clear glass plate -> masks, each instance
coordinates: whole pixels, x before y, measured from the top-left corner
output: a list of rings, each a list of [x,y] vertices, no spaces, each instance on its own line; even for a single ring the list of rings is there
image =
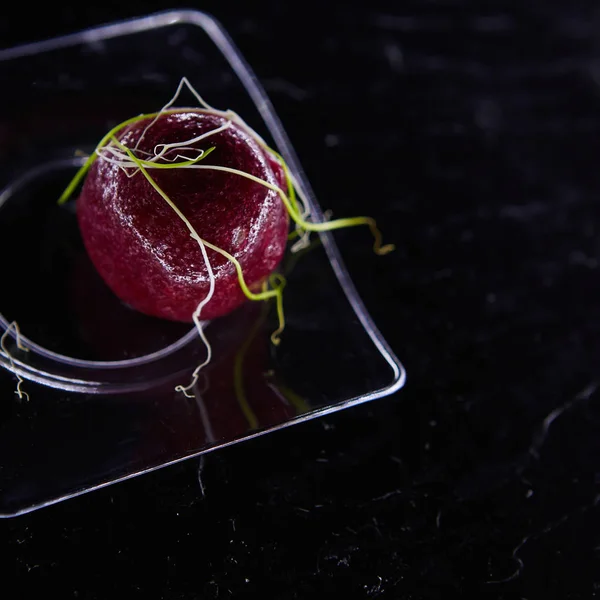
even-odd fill
[[[280,347],[269,344],[269,335],[276,325],[272,307],[251,303],[206,327],[215,355],[190,400],[174,390],[175,384],[186,383],[206,350],[190,326],[152,319],[131,311],[116,300],[91,267],[80,240],[72,204],[59,208],[55,201],[81,161],[76,151],[90,152],[109,128],[132,115],[157,109],[168,100],[184,75],[214,107],[233,109],[282,153],[312,204],[313,214],[323,218],[287,137],[265,93],[222,27],[211,16],[192,10],[152,15],[0,52],[0,72],[6,94],[2,94],[0,117],[0,242],[2,277],[0,288],[0,333],[17,320],[28,352],[18,350],[13,334],[4,337],[8,353],[0,352],[0,516],[21,514],[212,450],[393,393],[404,384],[405,372],[368,316],[341,261],[331,235],[324,234],[314,249],[284,261],[289,280],[285,295],[287,325]],[[29,400],[17,397],[15,371],[22,377]]]

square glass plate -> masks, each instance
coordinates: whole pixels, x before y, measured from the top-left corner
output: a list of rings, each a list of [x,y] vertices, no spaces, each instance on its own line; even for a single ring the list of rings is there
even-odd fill
[[[88,262],[79,236],[72,204],[58,208],[56,199],[82,160],[77,152],[89,153],[107,130],[130,116],[163,107],[184,75],[213,106],[234,110],[281,152],[311,203],[315,218],[323,217],[286,135],[264,91],[222,27],[209,14],[178,10],[105,26],[63,37],[0,51],[0,72],[5,91],[0,112],[0,241],[2,276],[0,287],[0,333],[5,332],[0,371],[0,516],[18,515],[212,450],[396,392],[404,383],[404,370],[366,313],[329,234],[322,234],[313,250],[284,259],[289,282],[285,292],[286,328],[280,345],[275,348],[268,341],[275,324],[273,307],[251,303],[206,327],[215,355],[190,400],[174,390],[175,384],[186,383],[206,351],[191,326],[150,319],[125,308],[112,296]],[[8,324],[18,322],[27,352],[19,349]],[[16,372],[21,376],[29,401],[16,396]]]

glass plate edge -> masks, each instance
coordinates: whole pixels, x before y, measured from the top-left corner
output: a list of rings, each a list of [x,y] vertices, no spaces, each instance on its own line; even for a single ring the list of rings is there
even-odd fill
[[[322,219],[323,213],[301,167],[297,156],[267,94],[232,39],[221,24],[213,16],[201,11],[189,9],[165,11],[107,24],[46,40],[29,43],[6,49],[0,50],[0,62],[87,42],[93,42],[177,24],[191,24],[203,29],[223,54],[249,94],[286,162],[297,177],[298,183],[309,200],[314,215]],[[406,381],[406,371],[379,331],[365,307],[344,264],[331,232],[323,232],[319,234],[333,270],[351,307],[375,346],[392,370],[393,378],[389,385],[379,389],[297,417],[275,427],[256,432],[192,454],[177,458],[171,461],[128,474],[120,478],[75,491],[42,503],[33,505],[12,513],[0,513],[0,518],[15,517],[115,484],[248,440],[320,417],[393,394],[402,388]]]

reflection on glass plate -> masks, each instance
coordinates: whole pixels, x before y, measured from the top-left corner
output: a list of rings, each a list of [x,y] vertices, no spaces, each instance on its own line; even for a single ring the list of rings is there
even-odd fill
[[[4,258],[0,296],[0,325],[5,349],[0,356],[0,432],[0,516],[17,515],[200,454],[318,416],[393,393],[404,384],[404,371],[363,308],[329,234],[322,235],[307,251],[286,257],[282,267],[288,276],[285,298],[287,326],[280,347],[270,344],[269,335],[277,325],[272,305],[249,303],[228,316],[206,325],[215,356],[194,389],[194,399],[175,392],[174,386],[187,383],[194,368],[205,357],[205,348],[190,326],[146,317],[121,304],[104,285],[87,258],[77,228],[73,203],[59,207],[55,201],[77,167],[76,149],[87,153],[110,127],[134,114],[160,106],[184,75],[216,106],[233,109],[280,151],[312,204],[314,216],[323,218],[286,136],[266,96],[224,31],[210,16],[193,10],[155,15],[0,52],[0,73],[12,93],[1,99],[0,136],[9,153],[0,151],[0,252]],[[22,378],[29,400],[16,396],[16,375]],[[15,320],[22,333],[20,349],[14,331],[6,329]]]

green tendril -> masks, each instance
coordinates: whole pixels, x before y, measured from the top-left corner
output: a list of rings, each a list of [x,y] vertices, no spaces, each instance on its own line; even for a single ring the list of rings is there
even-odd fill
[[[94,153],[89,156],[85,162],[79,169],[67,187],[63,192],[58,200],[58,204],[61,205],[67,202],[92,165],[96,157]]]
[[[297,201],[295,189],[288,166],[282,156],[277,152],[268,146],[266,145],[264,149],[277,158],[283,170],[289,197],[290,203],[293,208],[295,212],[299,214],[298,202]]]
[[[365,225],[369,227],[374,239],[373,249],[376,254],[381,255],[387,254],[396,248],[393,244],[382,245],[382,235],[376,224],[376,221],[370,217],[351,217],[316,223],[304,220],[299,211],[298,204],[294,194],[294,202],[292,204],[292,198],[286,198],[282,190],[278,189],[278,192],[287,209],[290,216],[300,228],[295,232],[296,236],[301,235],[303,231],[320,232],[331,231],[337,229]],[[294,189],[288,168],[281,156],[272,150],[271,151],[281,160],[283,167],[288,187]]]
[[[204,240],[206,247],[213,250],[228,259],[234,266],[236,270],[239,284],[244,294],[249,300],[256,301],[267,300],[271,298],[275,298],[279,322],[278,328],[271,336],[271,340],[274,345],[280,344],[280,335],[285,326],[285,322],[283,310],[283,288],[285,285],[285,278],[281,275],[281,283],[276,286],[259,293],[252,292],[247,285],[244,279],[241,265],[237,259],[226,251]]]
[[[106,145],[115,134],[128,125],[134,124],[144,119],[150,115],[138,115],[123,122],[112,128],[101,140],[94,151],[78,171],[58,200],[58,204],[61,205],[67,202],[98,156],[98,151]]]
[[[283,306],[283,290],[286,284],[286,279],[281,273],[272,273],[269,278],[269,282],[272,288],[278,294],[275,296],[276,302],[276,308],[279,324],[278,328],[271,334],[271,340],[274,345],[279,345],[280,341],[280,336],[285,327],[285,318]]]
[[[308,231],[321,232],[363,225],[368,226],[374,238],[373,250],[378,255],[383,255],[387,254],[395,249],[395,245],[391,244],[382,245],[382,235],[376,224],[376,222],[372,217],[358,217],[342,218],[320,223],[307,223],[303,225]]]

